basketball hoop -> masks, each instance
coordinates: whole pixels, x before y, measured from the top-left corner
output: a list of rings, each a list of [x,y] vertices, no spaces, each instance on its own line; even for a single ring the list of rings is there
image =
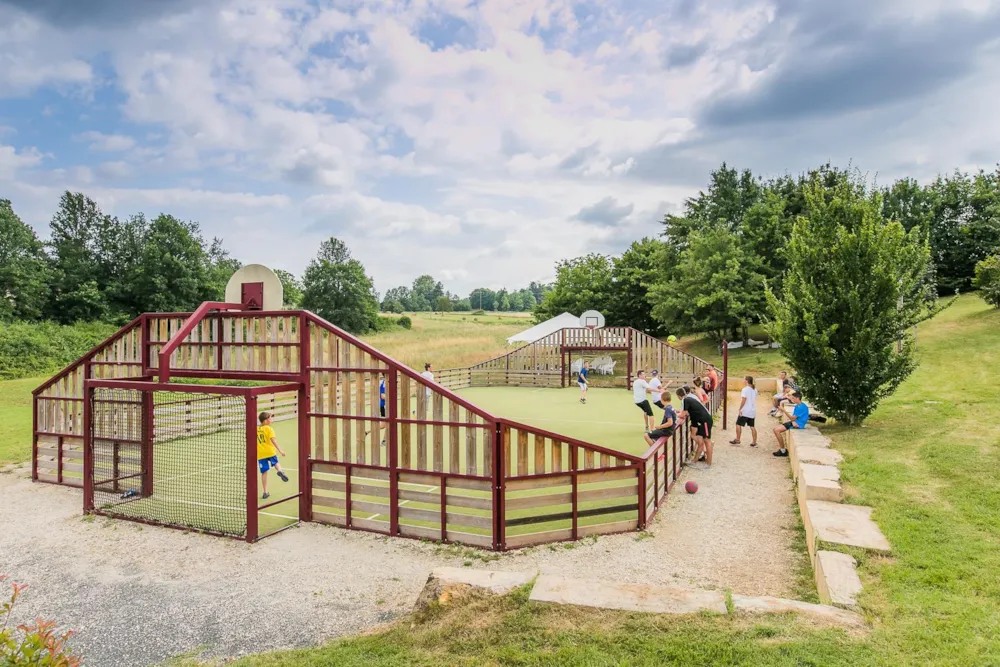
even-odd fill
[[[605,317],[599,312],[594,310],[590,310],[583,313],[580,317],[580,323],[581,327],[591,330],[604,327],[605,325]]]

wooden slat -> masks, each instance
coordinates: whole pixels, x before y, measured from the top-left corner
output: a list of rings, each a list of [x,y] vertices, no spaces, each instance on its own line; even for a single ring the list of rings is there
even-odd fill
[[[506,510],[517,510],[556,505],[567,505],[572,503],[572,492],[567,492],[538,496],[533,496],[518,498],[510,498],[506,499],[504,506]]]
[[[321,495],[314,493],[312,495],[312,501],[314,505],[342,509],[346,509],[346,499]]]
[[[517,445],[517,471],[519,476],[528,474],[528,433],[523,430],[518,430]]]
[[[562,486],[567,486],[571,485],[571,477],[567,474],[566,476],[546,477],[535,479],[531,478],[519,480],[510,480],[505,483],[505,487],[508,492]]]
[[[381,521],[358,518],[353,516],[351,522],[353,527],[370,530],[377,532],[389,534],[389,525],[388,521]]]
[[[441,515],[439,510],[427,510],[414,508],[407,506],[401,506],[398,510],[398,515],[401,519],[406,518],[423,521],[433,522],[439,524]]]
[[[550,472],[562,472],[562,442],[557,440],[553,440],[551,450],[551,459],[552,463]]]
[[[328,513],[320,512],[314,510],[312,514],[313,520],[317,522],[339,526],[346,526],[346,516]]]
[[[545,448],[546,438],[539,434],[534,434],[534,472],[537,474],[542,474],[546,472],[545,467]]]
[[[520,535],[508,535],[505,540],[507,548],[517,548],[530,545],[546,543],[572,539],[573,535],[572,529],[563,529]]]
[[[488,530],[492,529],[492,517],[477,516],[468,514],[453,512],[446,512],[446,523],[469,527],[486,529]]]
[[[444,471],[444,449],[443,426],[439,424],[435,424],[432,428],[433,434],[433,469],[438,472]],[[443,396],[436,391],[432,394],[433,412],[433,420],[439,422],[444,420],[443,400]]]
[[[426,424],[416,424],[417,440],[417,459],[416,468],[419,470],[427,470],[427,435]],[[419,420],[427,420],[427,409],[426,390],[423,385],[416,383],[416,418]]]
[[[400,448],[398,460],[398,465],[405,468],[409,468],[413,465],[411,457],[411,425],[402,423],[399,427],[399,434]],[[398,414],[403,417],[411,416],[410,403],[410,378],[404,374],[398,374],[397,387],[399,405]]]
[[[384,504],[367,501],[363,501],[355,500],[352,495],[351,507],[352,515],[356,511],[368,514],[388,515],[390,508],[388,504]]]
[[[637,471],[633,468],[627,468],[625,469],[614,469],[590,472],[582,471],[579,473],[578,484],[587,484],[611,481],[625,479],[637,478]]]
[[[460,462],[460,427],[452,426],[449,429],[449,443],[450,447],[449,466],[449,471],[453,473],[461,473]],[[454,422],[459,422],[459,407],[457,403],[449,400],[449,419]]]
[[[446,538],[452,542],[487,548],[492,548],[492,535],[480,535],[463,532],[446,530]]]
[[[399,534],[405,536],[436,540],[440,539],[441,533],[440,528],[433,528],[421,526],[408,525],[400,522],[399,527]]]
[[[354,373],[356,389],[355,394],[356,414],[360,416],[365,416],[365,394],[366,386],[369,382],[369,374],[365,373]],[[362,422],[357,425],[355,448],[356,462],[361,463],[365,463],[366,459],[365,444],[365,430],[371,427],[371,422]]]
[[[477,460],[476,451],[477,431],[480,429],[466,428],[466,474],[474,475],[477,474]],[[485,437],[484,442],[489,441]]]
[[[601,489],[594,489],[586,491],[578,491],[578,502],[582,503],[592,501],[624,497],[635,498],[638,492],[638,482],[631,485]]]
[[[449,493],[446,498],[446,505],[451,506],[488,510],[492,509],[492,498],[478,498],[451,494]],[[453,488],[455,485],[449,482],[449,488]]]

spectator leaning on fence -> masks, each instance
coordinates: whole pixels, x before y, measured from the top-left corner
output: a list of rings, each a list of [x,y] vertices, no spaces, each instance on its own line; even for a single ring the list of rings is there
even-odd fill
[[[773,429],[780,449],[772,453],[775,457],[788,457],[786,432],[795,429],[804,429],[808,423],[809,415],[809,407],[803,402],[801,392],[795,391],[791,395],[791,401],[794,405],[793,413],[790,416],[783,407],[779,410],[788,420]]]

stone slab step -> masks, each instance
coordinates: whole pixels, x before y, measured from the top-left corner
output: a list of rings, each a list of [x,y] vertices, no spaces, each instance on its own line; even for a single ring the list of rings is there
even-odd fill
[[[797,481],[799,472],[799,465],[803,463],[836,466],[840,464],[843,460],[843,456],[835,449],[813,446],[804,445],[796,442],[793,437],[793,443],[795,443],[789,451],[790,455],[790,460],[793,476]]]
[[[629,611],[681,614],[709,611],[725,614],[727,610],[724,596],[721,592],[623,583],[614,583],[572,579],[543,574],[537,579],[529,599],[535,602],[544,602]]]
[[[559,577],[552,575],[542,575],[536,580],[530,601],[630,611],[671,614],[699,613],[705,611],[726,614],[728,609],[722,592],[652,585],[600,582]],[[864,624],[862,617],[855,613],[834,607],[766,596],[755,597],[732,594],[734,611],[748,613],[782,613],[793,612],[845,626],[860,626]]]
[[[807,427],[805,430],[793,430],[793,438],[794,446],[804,446],[829,448],[831,444],[831,440],[813,427]]]
[[[537,576],[537,571],[528,573],[480,570],[466,568],[440,567],[432,571],[414,606],[418,610],[428,607],[431,603],[446,604],[456,597],[471,589],[485,590],[495,594],[506,594],[519,587],[529,583]]]
[[[775,613],[796,612],[820,620],[824,620],[846,626],[862,626],[864,622],[863,618],[856,613],[824,604],[816,604],[767,596],[744,596],[733,593],[732,597],[735,610],[739,612],[758,613]]]
[[[844,553],[820,550],[816,555],[815,570],[817,589],[822,602],[840,607],[856,607],[856,598],[863,588],[856,570],[856,560],[851,556]]]
[[[815,553],[821,549],[824,543],[836,545],[853,546],[887,554],[891,549],[889,543],[871,517],[872,508],[817,500],[806,500],[803,521],[806,530],[807,544],[815,568]]]
[[[798,465],[797,490],[800,495],[800,505],[809,500],[820,500],[832,502],[842,502],[844,497],[843,491],[840,482],[840,472],[836,466],[801,463]]]

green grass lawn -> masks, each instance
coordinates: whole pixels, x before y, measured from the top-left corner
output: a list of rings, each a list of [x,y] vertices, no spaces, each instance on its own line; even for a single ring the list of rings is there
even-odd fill
[[[0,421],[4,426],[6,436],[0,440],[0,464],[25,461],[31,457],[32,411],[32,390],[43,382],[44,378],[28,378],[16,380],[0,381]]]
[[[643,414],[635,405],[631,391],[625,389],[593,388],[588,390],[587,405],[579,404],[580,390],[574,385],[572,388],[530,388],[508,387],[470,388],[459,390],[460,395],[496,415],[602,446],[632,454],[643,454],[648,447],[643,438]],[[658,421],[662,418],[662,411],[654,407],[654,413]]]
[[[725,664],[764,665],[1000,665],[1000,389],[1000,313],[972,294],[919,328],[918,342],[921,365],[915,374],[860,429],[826,428],[846,458],[841,470],[850,501],[875,507],[874,517],[894,547],[889,558],[857,554],[865,589],[859,601],[872,627],[867,635],[820,628],[786,616],[709,616],[670,617],[543,606],[527,602],[524,590],[503,598],[478,597],[409,617],[381,632],[340,641],[321,648],[255,656],[242,661],[248,665],[485,665],[508,664],[602,665]]]

